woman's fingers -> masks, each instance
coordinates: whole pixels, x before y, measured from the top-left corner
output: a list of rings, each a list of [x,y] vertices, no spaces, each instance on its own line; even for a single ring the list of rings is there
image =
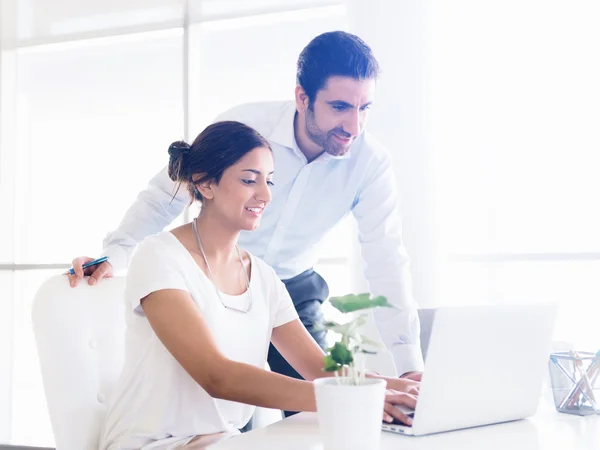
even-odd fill
[[[407,408],[400,409],[398,406],[408,407],[408,409],[413,410],[416,408],[417,398],[415,395],[401,392],[389,391],[386,395],[384,407],[384,420],[387,422],[391,422],[395,419],[407,425],[412,425],[413,420],[408,414]]]
[[[412,425],[412,418],[398,409],[396,406],[386,402],[384,405],[384,413],[390,417],[387,421],[389,424],[395,420],[401,423],[408,425]]]

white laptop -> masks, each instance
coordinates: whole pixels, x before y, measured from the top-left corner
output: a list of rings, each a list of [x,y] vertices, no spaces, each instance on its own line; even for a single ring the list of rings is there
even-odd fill
[[[547,366],[557,308],[554,304],[528,304],[524,305],[492,305],[437,308],[434,317],[419,398],[411,427],[384,423],[383,430],[391,432],[416,436],[522,419],[534,415],[540,400],[542,384]]]

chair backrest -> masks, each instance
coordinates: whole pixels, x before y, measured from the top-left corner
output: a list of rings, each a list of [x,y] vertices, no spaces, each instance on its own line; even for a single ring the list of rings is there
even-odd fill
[[[32,317],[44,388],[57,450],[97,450],[100,430],[106,407],[106,401],[119,377],[123,365],[125,321],[123,294],[126,278],[119,277],[103,280],[93,287],[88,286],[86,279],[75,288],[70,287],[64,274],[48,279],[39,289],[33,302]]]

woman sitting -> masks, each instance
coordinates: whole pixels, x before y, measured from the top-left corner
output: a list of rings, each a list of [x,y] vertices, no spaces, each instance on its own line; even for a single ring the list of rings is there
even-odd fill
[[[200,215],[190,223],[145,239],[135,252],[128,271],[126,293],[127,313],[126,358],[122,375],[113,394],[102,431],[100,450],[200,448],[234,434],[248,422],[256,406],[295,411],[315,411],[315,396],[311,380],[328,375],[322,371],[324,353],[299,320],[286,288],[267,264],[236,245],[240,231],[257,229],[264,209],[270,201],[273,172],[273,158],[268,142],[253,129],[238,122],[218,122],[207,127],[190,146],[180,141],[170,145],[169,176],[182,188],[188,189],[193,199],[201,203]],[[391,379],[387,387],[398,390],[386,397],[386,410],[398,418],[404,417],[391,404],[403,403],[414,407],[416,396],[406,393],[417,384],[408,380]],[[270,341],[307,382],[264,370]]]

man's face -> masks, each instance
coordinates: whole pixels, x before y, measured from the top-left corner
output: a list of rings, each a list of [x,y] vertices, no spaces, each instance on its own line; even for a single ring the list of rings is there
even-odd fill
[[[326,152],[334,156],[341,156],[346,154],[354,140],[359,137],[364,130],[368,118],[369,108],[373,102],[375,87],[375,79],[365,79],[357,80],[350,77],[334,76],[329,78],[324,88],[317,92],[313,105],[306,110],[306,132],[309,138]]]

